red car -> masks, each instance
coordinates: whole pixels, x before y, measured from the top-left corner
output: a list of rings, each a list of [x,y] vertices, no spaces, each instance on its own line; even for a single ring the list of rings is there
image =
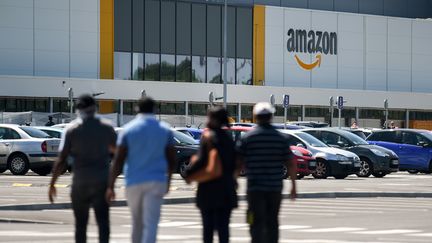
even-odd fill
[[[289,146],[294,156],[294,160],[297,165],[297,178],[300,179],[310,174],[314,171],[316,166],[316,162],[315,158],[310,151],[304,148],[295,146]],[[254,129],[253,127],[236,126],[232,126],[225,129],[230,132],[235,142],[236,141],[241,138],[243,134]],[[284,177],[287,179],[288,175],[286,167],[284,167]],[[241,173],[244,175],[244,172]]]

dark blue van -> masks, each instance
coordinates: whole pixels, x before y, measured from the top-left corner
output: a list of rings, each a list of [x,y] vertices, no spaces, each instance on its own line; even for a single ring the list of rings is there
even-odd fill
[[[389,149],[396,153],[399,157],[399,170],[406,170],[411,173],[416,173],[421,172],[428,173],[432,173],[432,132],[427,130],[403,129],[390,130],[374,131],[367,139],[369,143],[381,146]]]

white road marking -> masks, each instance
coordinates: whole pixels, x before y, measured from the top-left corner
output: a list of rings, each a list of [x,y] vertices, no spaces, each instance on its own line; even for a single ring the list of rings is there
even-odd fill
[[[432,233],[421,233],[417,234],[407,234],[407,236],[423,237],[432,237]]]
[[[170,222],[167,222],[159,223],[159,227],[177,227],[193,225],[199,224],[198,222],[194,222],[178,221],[174,221]]]
[[[302,229],[311,228],[311,226],[299,225],[280,225],[279,228],[281,230],[287,230]]]
[[[394,229],[390,230],[383,230],[367,231],[355,232],[351,232],[349,233],[358,234],[377,235],[381,235],[398,234],[407,234],[412,233],[423,232],[420,230],[415,230],[397,229]]]
[[[336,227],[332,228],[325,228],[309,229],[295,230],[299,232],[316,233],[323,233],[340,232],[346,232],[359,231],[366,230],[365,228],[361,228],[345,227]]]

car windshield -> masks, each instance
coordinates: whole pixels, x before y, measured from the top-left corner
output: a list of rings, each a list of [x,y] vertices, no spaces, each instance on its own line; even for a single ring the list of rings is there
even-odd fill
[[[343,134],[340,134],[344,137],[353,143],[353,144],[358,145],[368,145],[368,142],[356,135],[350,132],[343,132]]]
[[[351,131],[352,133],[360,137],[361,138],[366,140],[366,136],[363,131]]]
[[[42,129],[40,130],[48,134],[49,135],[54,138],[61,138],[61,133],[60,131],[48,130],[47,130]]]
[[[44,132],[35,128],[29,127],[24,127],[24,126],[19,128],[22,130],[31,137],[36,138],[50,138],[51,136]]]
[[[420,134],[427,138],[431,143],[432,141],[432,132],[423,132]]]
[[[328,146],[313,136],[307,133],[299,132],[301,133],[295,133],[295,135],[299,137],[299,138],[303,140],[311,146],[314,147],[328,147]]]
[[[177,131],[173,131],[174,140],[179,144],[182,145],[197,145],[198,143],[191,137],[182,133],[182,132]]]

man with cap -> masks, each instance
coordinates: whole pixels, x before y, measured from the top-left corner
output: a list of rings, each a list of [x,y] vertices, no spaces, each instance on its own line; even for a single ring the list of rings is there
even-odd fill
[[[96,101],[91,95],[83,95],[79,97],[76,107],[79,116],[64,133],[60,146],[60,153],[53,169],[53,174],[49,189],[49,200],[53,203],[56,192],[55,184],[57,179],[65,169],[67,165],[67,157],[73,158],[73,177],[71,191],[72,206],[75,218],[75,243],[85,243],[88,219],[89,215],[89,208],[92,206],[94,210],[99,230],[99,242],[104,243],[109,242],[110,227],[109,224],[109,205],[105,198],[105,194],[108,182],[109,169],[111,156],[114,153],[116,140],[116,134],[112,126],[107,122],[95,117],[96,109]]]
[[[247,197],[248,205],[247,220],[250,227],[250,232],[253,243],[274,243],[278,242],[279,234],[278,229],[279,225],[278,220],[278,216],[282,197],[281,196],[283,185],[283,166],[286,166],[292,183],[291,198],[295,200],[296,194],[296,166],[292,159],[292,155],[290,148],[289,137],[277,131],[271,124],[275,108],[269,103],[264,102],[255,104],[253,111],[254,118],[258,126],[253,130],[247,133],[240,139],[237,147],[240,159],[239,163],[244,165],[246,171],[247,183]]]
[[[44,125],[47,126],[52,126],[56,124],[53,122],[53,117],[52,116],[48,116],[48,120],[50,120]]]

